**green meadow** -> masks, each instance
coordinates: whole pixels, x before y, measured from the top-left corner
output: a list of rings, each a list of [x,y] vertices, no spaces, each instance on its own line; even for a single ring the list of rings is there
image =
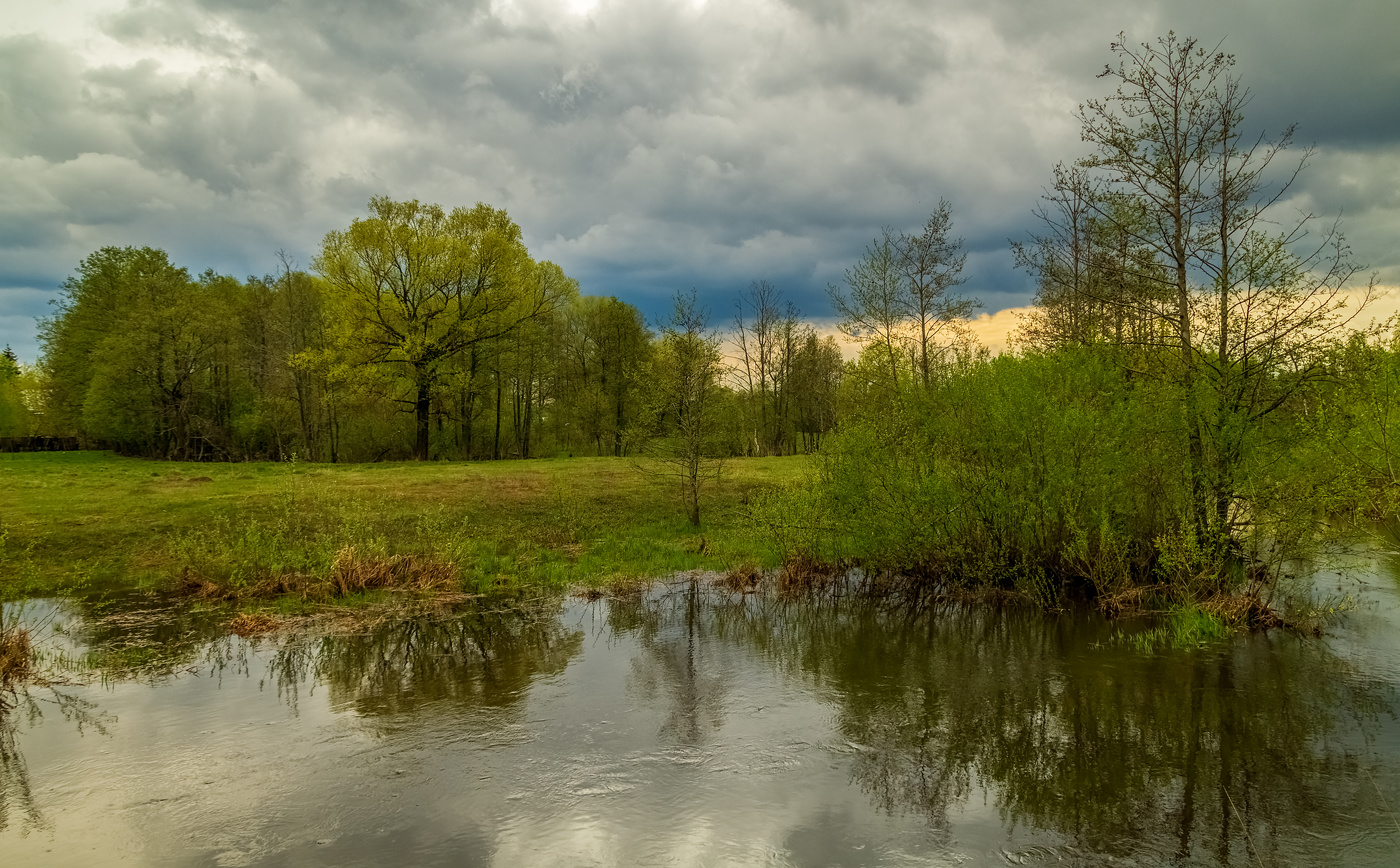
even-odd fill
[[[697,529],[687,519],[678,479],[644,460],[593,458],[473,463],[413,462],[341,465],[285,463],[161,463],[98,452],[0,454],[0,590],[7,599],[65,594],[97,595],[137,590],[177,589],[202,583],[222,589],[230,600],[284,576],[300,580],[267,595],[287,606],[306,596],[305,583],[329,578],[341,562],[446,566],[456,591],[482,593],[540,587],[597,589],[688,570],[722,571],[744,566],[775,566],[779,557],[745,518],[745,508],[755,493],[802,477],[807,457],[737,459],[726,462],[702,496],[702,524]]]

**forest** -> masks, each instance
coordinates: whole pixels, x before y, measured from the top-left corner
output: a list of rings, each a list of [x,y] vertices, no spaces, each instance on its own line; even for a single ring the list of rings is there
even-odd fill
[[[966,328],[979,303],[963,290],[966,254],[946,200],[915,230],[882,229],[829,293],[844,340],[819,334],[773,284],[759,279],[735,293],[729,311],[707,309],[692,291],[676,291],[671,315],[652,324],[624,300],[585,295],[557,264],[533,259],[507,212],[484,204],[454,209],[378,196],[349,227],[329,232],[306,270],[282,255],[275,273],[246,279],[178,267],[161,249],[104,247],[81,261],[40,330],[42,360],[27,369],[8,356],[0,368],[0,436],[57,435],[133,456],[186,461],[290,460],[326,463],[606,456],[658,459],[680,478],[689,522],[700,525],[702,492],[727,458],[814,454],[806,479],[755,495],[746,514],[789,564],[853,564],[927,588],[1013,591],[1052,608],[1067,594],[1085,593],[1109,608],[1134,605],[1148,591],[1176,600],[1232,599],[1231,620],[1276,618],[1269,596],[1290,567],[1358,522],[1400,523],[1400,331],[1365,314],[1375,283],[1352,258],[1339,227],[1307,214],[1281,223],[1280,206],[1309,155],[1292,151],[1292,129],[1266,138],[1244,122],[1249,97],[1228,56],[1172,35],[1142,46],[1113,45],[1112,95],[1079,108],[1085,156],[1059,167],[1035,214],[1040,229],[1011,250],[1038,290],[1008,352],[991,356]]]

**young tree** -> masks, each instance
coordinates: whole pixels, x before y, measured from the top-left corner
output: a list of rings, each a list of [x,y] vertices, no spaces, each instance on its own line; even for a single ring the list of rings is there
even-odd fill
[[[654,364],[653,439],[648,450],[679,482],[688,517],[692,525],[700,525],[700,495],[705,483],[719,475],[722,460],[717,440],[720,429],[721,381],[724,373],[718,338],[708,326],[708,312],[700,306],[693,291],[675,295],[671,317],[660,326],[662,334]]]
[[[966,340],[964,321],[982,304],[975,299],[956,295],[952,290],[966,281],[962,274],[966,259],[962,238],[950,238],[951,222],[951,204],[945,199],[941,199],[920,233],[899,235],[897,246],[900,267],[905,281],[904,309],[912,327],[911,350],[914,366],[924,387],[929,388],[933,368],[946,352]]]
[[[898,390],[901,355],[909,360],[920,384],[927,388],[935,368],[951,350],[967,344],[969,337],[963,321],[981,305],[976,299],[961,297],[952,291],[965,280],[960,276],[966,260],[962,239],[950,239],[951,205],[943,199],[917,235],[902,234],[886,227],[857,264],[845,273],[846,289],[830,285],[827,289],[840,319],[839,327],[844,334],[868,346],[877,346],[888,358],[887,370],[890,383]]]
[[[885,368],[891,385],[898,387],[898,371],[907,313],[907,304],[898,235],[887,226],[867,248],[861,259],[845,273],[845,289],[830,284],[827,291],[840,320],[838,326],[842,333],[868,347],[878,346],[886,362]]]

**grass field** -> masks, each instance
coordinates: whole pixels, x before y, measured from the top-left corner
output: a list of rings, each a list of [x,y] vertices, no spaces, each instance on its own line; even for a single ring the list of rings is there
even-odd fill
[[[702,527],[686,522],[677,482],[626,459],[593,458],[484,463],[402,463],[353,465],[172,463],[123,458],[99,452],[0,454],[0,598],[13,599],[66,593],[95,594],[175,586],[191,576],[237,589],[277,576],[329,577],[338,558],[451,565],[461,590],[476,593],[530,586],[600,586],[691,569],[725,570],[744,564],[772,566],[778,557],[744,520],[744,506],[756,491],[800,478],[808,464],[804,457],[732,460],[702,499]]]

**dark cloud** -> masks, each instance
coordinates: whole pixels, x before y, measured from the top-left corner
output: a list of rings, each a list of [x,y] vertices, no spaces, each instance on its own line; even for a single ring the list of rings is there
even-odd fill
[[[1343,211],[1356,256],[1400,284],[1400,111],[1400,56],[1392,50],[1400,9],[1390,0],[1250,3],[967,0],[769,0],[603,0],[591,5],[552,0],[355,0],[96,0],[90,27],[0,37],[0,342],[33,346],[23,317],[44,313],[43,300],[87,253],[105,244],[153,244],[195,271],[210,267],[240,275],[268,270],[279,248],[308,263],[322,235],[360,214],[371,194],[414,197],[455,205],[483,200],[506,207],[523,227],[533,252],[560,262],[589,292],[616,294],[658,311],[673,289],[695,286],[726,312],[731,292],[757,276],[775,280],[811,314],[826,314],[825,284],[837,280],[881,226],[916,227],[942,195],[953,201],[956,226],[972,250],[969,287],[994,309],[1026,302],[1029,282],[1011,268],[1005,241],[1030,229],[1030,210],[1054,163],[1083,152],[1072,112],[1079,101],[1106,92],[1096,77],[1119,30],[1140,41],[1173,29],[1225,44],[1254,93],[1249,120],[1271,132],[1296,122],[1299,142],[1319,147],[1288,205],[1331,215]]]

